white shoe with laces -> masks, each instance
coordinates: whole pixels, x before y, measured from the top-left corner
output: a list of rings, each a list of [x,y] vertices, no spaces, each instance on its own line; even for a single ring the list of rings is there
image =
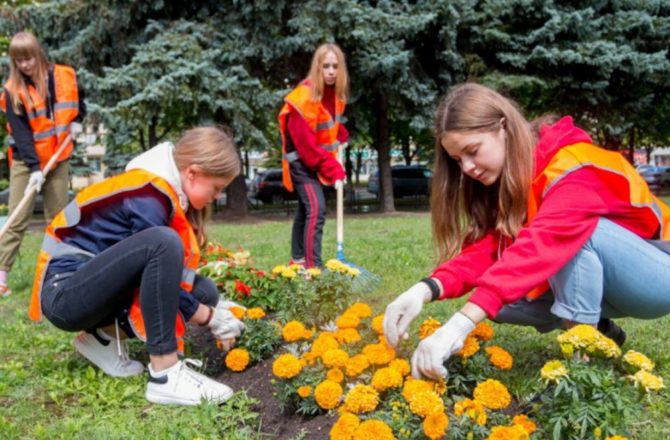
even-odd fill
[[[82,355],[107,374],[114,377],[125,377],[143,374],[144,367],[141,362],[129,359],[125,342],[110,340],[109,336],[102,334],[99,329],[97,335],[85,332],[80,333],[74,340],[75,349]]]
[[[172,366],[159,372],[154,372],[149,364],[149,379],[145,396],[149,402],[161,404],[190,405],[197,405],[204,401],[220,404],[229,399],[234,393],[232,389],[226,385],[216,381],[194,370],[190,366],[198,368],[202,367],[202,362],[192,359],[185,359]]]

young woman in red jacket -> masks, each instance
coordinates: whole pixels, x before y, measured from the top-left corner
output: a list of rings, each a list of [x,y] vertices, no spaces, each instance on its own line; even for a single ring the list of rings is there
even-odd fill
[[[298,204],[292,231],[291,262],[308,267],[322,266],[321,253],[321,241],[326,211],[325,199],[322,185],[342,185],[346,175],[342,166],[336,158],[338,146],[348,140],[348,133],[341,120],[345,107],[349,80],[344,55],[337,45],[329,43],[318,47],[313,56],[308,77],[285,97],[283,106],[279,114],[279,122],[282,144],[283,183],[287,190],[297,192]]]
[[[436,151],[431,204],[433,232],[440,264],[431,275],[397,297],[386,309],[384,328],[389,343],[395,347],[425,303],[433,300],[458,297],[472,291],[467,303],[431,336],[421,341],[411,359],[414,376],[443,377],[448,374],[442,363],[462,347],[465,338],[475,325],[487,317],[498,322],[533,326],[542,332],[579,323],[593,325],[622,345],[626,335],[610,319],[627,316],[651,320],[670,313],[670,298],[667,288],[670,283],[670,255],[663,251],[664,240],[670,240],[670,210],[652,194],[643,180],[621,154],[595,147],[587,133],[574,126],[570,117],[562,118],[554,124],[542,126],[537,137],[514,103],[493,90],[477,84],[465,84],[457,87],[442,100],[436,115]]]

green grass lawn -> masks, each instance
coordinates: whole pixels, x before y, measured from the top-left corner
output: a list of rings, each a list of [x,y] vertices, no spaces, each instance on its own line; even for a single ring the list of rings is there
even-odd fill
[[[144,399],[145,378],[113,379],[103,375],[74,353],[71,343],[74,335],[57,330],[47,322],[36,324],[29,321],[26,314],[36,252],[41,240],[40,234],[30,232],[24,241],[19,261],[12,274],[12,295],[0,302],[0,438],[120,438],[203,438],[248,439],[261,438],[262,415],[252,412],[253,401],[240,392],[224,407],[176,408],[150,405]],[[381,287],[364,299],[378,312],[382,312],[387,303],[430,271],[433,265],[429,214],[400,214],[393,216],[363,215],[346,220],[345,252],[348,260],[384,277]],[[211,238],[233,249],[240,246],[250,250],[258,268],[268,269],[289,259],[291,221],[264,221],[214,225],[209,232]],[[497,342],[515,357],[515,367],[507,384],[516,398],[525,399],[532,386],[529,377],[533,378],[547,359],[557,355],[556,333],[542,335],[529,328],[494,325]],[[657,373],[670,381],[670,317],[653,321],[619,320],[629,335],[626,346],[649,355],[657,363]],[[643,414],[630,428],[636,439],[670,439],[670,397],[666,391],[649,399]],[[462,299],[427,305],[422,317],[432,316],[443,321],[463,303]],[[324,259],[335,257],[335,223],[331,217],[327,222],[323,242]],[[134,342],[133,352],[141,352],[142,345]]]

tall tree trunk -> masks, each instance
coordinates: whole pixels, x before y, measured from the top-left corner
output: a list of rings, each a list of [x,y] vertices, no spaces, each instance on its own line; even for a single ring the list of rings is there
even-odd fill
[[[391,174],[390,155],[390,136],[388,114],[388,97],[382,92],[378,90],[376,98],[376,111],[377,117],[376,122],[375,147],[378,153],[379,181],[381,193],[381,211],[387,213],[392,213],[396,211],[395,209]]]
[[[239,217],[248,215],[247,192],[244,170],[243,168],[239,174],[230,184],[226,189],[226,193],[227,201],[226,206],[228,215]],[[230,125],[225,113],[221,109],[217,111],[216,119],[223,125],[229,127]],[[237,152],[238,156],[242,164],[244,165],[244,163],[241,151],[238,145]]]
[[[158,143],[159,137],[158,139],[157,133],[158,121],[156,116],[152,116],[148,129],[148,147],[151,148],[157,145]]]
[[[635,127],[631,127],[629,132],[628,145],[628,151],[629,157],[628,157],[631,164],[635,164]]]

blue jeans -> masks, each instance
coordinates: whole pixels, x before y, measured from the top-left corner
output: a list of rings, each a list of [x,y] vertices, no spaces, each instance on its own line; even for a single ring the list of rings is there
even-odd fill
[[[643,319],[655,319],[670,313],[670,255],[639,236],[605,218],[601,218],[593,234],[578,253],[557,273],[548,280],[552,290],[532,302],[524,299],[504,307],[495,318],[496,322],[530,325],[543,332],[560,327],[563,320],[586,324],[597,324],[600,318],[633,317]]]
[[[147,338],[147,350],[151,355],[170,354],[177,350],[175,322],[179,306],[180,279],[183,267],[183,246],[177,233],[169,227],[151,227],[122,240],[100,253],[73,272],[55,274],[45,281],[42,289],[41,302],[43,313],[56,327],[66,331],[93,330],[114,323],[115,318],[122,316],[130,306],[135,289],[139,287],[140,302]],[[191,294],[201,303],[214,306],[218,303],[219,295],[216,286],[210,279],[197,275]]]

